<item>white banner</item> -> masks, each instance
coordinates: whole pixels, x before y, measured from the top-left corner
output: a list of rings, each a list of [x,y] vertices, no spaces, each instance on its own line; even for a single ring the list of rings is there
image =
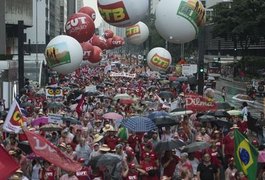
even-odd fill
[[[110,77],[121,77],[134,78],[136,77],[136,74],[135,73],[133,74],[123,72],[119,73],[111,72]]]
[[[21,126],[24,125],[25,121],[25,120],[22,115],[20,108],[16,100],[14,100],[9,110],[3,126],[3,128],[6,132],[10,132],[19,133],[21,130]]]
[[[56,114],[49,114],[48,117],[48,121],[49,123],[62,124],[63,123],[62,119],[62,115]]]

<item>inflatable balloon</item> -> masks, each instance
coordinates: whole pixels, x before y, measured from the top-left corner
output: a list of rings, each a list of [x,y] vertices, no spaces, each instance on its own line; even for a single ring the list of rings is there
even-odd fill
[[[147,63],[151,70],[156,71],[166,71],[170,65],[172,61],[172,59],[171,55],[166,49],[159,47],[155,47],[157,48],[154,48],[148,53],[147,58]]]
[[[81,43],[84,42],[88,41],[93,35],[95,30],[95,26],[93,20],[87,15],[83,13],[76,13],[70,17],[66,23],[65,27],[66,31],[66,34],[74,38]]]
[[[93,46],[97,46],[101,49],[103,50],[107,49],[107,44],[106,39],[103,38],[103,37],[95,35],[93,35],[93,36],[90,40],[90,41]]]
[[[83,51],[83,60],[88,60],[91,56],[93,51],[93,47],[91,43],[87,42],[83,42],[85,43],[81,43],[81,44]]]
[[[136,24],[138,22],[143,18],[148,11],[149,1],[150,0],[98,0],[98,8],[101,15],[104,20],[108,23],[114,26],[121,27],[125,27]]]
[[[169,42],[178,44],[183,43],[189,42],[195,39],[198,34],[200,26],[204,25],[205,21],[205,10],[202,4],[199,0],[161,0],[158,4],[156,10],[156,15],[155,26],[158,32],[163,38]]]
[[[149,30],[147,26],[147,25],[142,22],[138,22],[138,23],[132,26],[128,26],[126,29],[126,36],[127,38],[129,43],[136,45],[140,45],[141,44],[145,41],[146,41],[149,35]]]
[[[88,61],[93,64],[99,63],[102,58],[102,51],[99,47],[95,46],[93,46],[93,51],[91,56],[89,60]]]
[[[88,16],[92,18],[92,19],[94,22],[96,18],[96,14],[93,8],[87,6],[83,6],[85,7],[79,8],[81,9],[77,12],[87,14]]]
[[[107,47],[107,49],[111,49],[115,48],[112,43],[112,38],[108,38],[106,41]]]
[[[114,35],[113,31],[111,30],[105,30],[103,36],[107,39],[112,38]]]
[[[45,55],[48,66],[53,70],[58,72],[59,73],[64,74],[68,74],[74,72],[79,66],[82,61],[83,57],[83,51],[81,46],[79,42],[75,39],[69,36],[63,35],[59,35],[61,36],[57,36],[50,41],[47,46],[45,50]]]
[[[123,38],[119,36],[115,35],[114,37],[113,35],[112,42],[112,46],[115,47],[119,47],[125,44],[123,43],[125,42]]]

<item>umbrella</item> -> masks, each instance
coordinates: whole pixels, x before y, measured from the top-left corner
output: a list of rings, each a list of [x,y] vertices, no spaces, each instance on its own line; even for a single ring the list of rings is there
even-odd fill
[[[172,112],[170,114],[171,116],[175,116],[186,115],[191,114],[194,112],[190,110],[182,110],[184,111],[180,111]]]
[[[121,124],[125,127],[134,132],[148,132],[157,128],[154,122],[149,118],[141,116],[133,116],[122,120]]]
[[[241,111],[239,110],[231,110],[227,111],[228,114],[232,116],[240,116],[241,115]]]
[[[113,166],[118,163],[121,162],[121,157],[115,154],[111,153],[107,153],[105,154],[101,154],[94,157],[89,161],[89,165],[98,167],[101,166]]]
[[[38,129],[45,131],[58,131],[62,130],[62,127],[58,126],[60,125],[51,124],[48,124],[44,125]]]
[[[161,91],[159,94],[160,97],[162,98],[169,99],[167,98],[172,98],[174,96],[172,92],[168,91]]]
[[[20,104],[20,107],[26,108],[27,107],[32,107],[34,105],[32,103],[28,102],[24,102]]]
[[[179,140],[172,140],[168,141],[159,141],[155,147],[155,151],[158,153],[162,153],[162,152],[170,150],[181,147],[186,145],[183,141]]]
[[[104,81],[106,82],[102,82],[106,85],[114,86],[113,85],[115,84],[113,83],[108,81]]]
[[[132,97],[126,93],[122,94],[116,94],[113,98],[113,100],[124,99],[132,99]]]
[[[60,108],[65,106],[63,103],[59,102],[49,102],[48,105],[49,108]]]
[[[22,150],[25,154],[29,154],[32,153],[32,150],[28,142],[26,141],[22,142],[19,142],[18,144],[18,148]]]
[[[230,117],[230,114],[228,113],[224,110],[218,110],[216,111],[212,111],[207,113],[207,115],[211,115],[217,117]]]
[[[62,120],[66,122],[70,122],[70,124],[81,124],[81,122],[77,119],[73,117],[67,116],[66,117],[62,117]]]
[[[178,83],[179,82],[183,82],[188,81],[188,77],[184,76],[181,76],[177,78]]]
[[[151,113],[148,115],[148,119],[149,117],[157,126],[161,127],[166,126],[170,126],[178,124],[178,122],[173,119],[170,115],[169,113],[162,111],[155,111]]]
[[[44,116],[40,117],[39,117],[33,120],[31,123],[32,126],[37,126],[41,125],[48,124],[48,117]]]
[[[148,87],[147,90],[154,90],[159,89],[154,85],[152,85]]]
[[[217,102],[216,105],[217,105],[217,109],[227,110],[231,110],[232,108],[232,106],[227,102]]]
[[[130,105],[134,103],[134,100],[132,99],[120,99],[119,103],[122,104],[126,105]]]
[[[233,123],[228,121],[229,120],[223,119],[217,119],[214,121],[211,122],[215,124],[219,127],[232,127]]]
[[[186,152],[190,153],[193,152],[202,150],[206,149],[210,147],[210,144],[206,142],[200,141],[195,141],[197,142],[192,142],[192,143],[187,145],[187,146],[184,147],[183,151]]]
[[[115,112],[110,112],[105,114],[102,116],[102,117],[106,119],[110,119],[115,120],[123,119],[123,116]]]
[[[210,122],[216,120],[216,117],[211,115],[205,115],[207,114],[200,116],[198,118],[200,122]]]

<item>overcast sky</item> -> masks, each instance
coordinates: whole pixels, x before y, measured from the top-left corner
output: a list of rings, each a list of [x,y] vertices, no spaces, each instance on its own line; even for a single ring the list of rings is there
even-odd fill
[[[97,0],[84,0],[84,5],[87,6],[91,7],[95,10],[96,14],[96,18],[95,25],[97,28],[99,26],[102,20],[102,19],[98,11],[97,6]]]

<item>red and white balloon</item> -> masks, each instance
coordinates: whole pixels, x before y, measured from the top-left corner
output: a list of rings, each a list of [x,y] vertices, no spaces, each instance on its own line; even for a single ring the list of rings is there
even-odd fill
[[[169,67],[171,65],[172,59],[171,55],[166,49],[159,47],[155,47],[157,48],[154,48],[148,53],[147,58],[147,63],[151,70],[156,71],[166,71]]]
[[[93,51],[93,47],[91,43],[87,42],[83,42],[85,43],[81,43],[81,44],[83,51],[83,60],[89,60],[89,59],[91,56]]]
[[[65,75],[73,72],[77,69],[78,69],[82,61],[83,57],[83,52],[82,48],[80,44],[77,40],[72,37],[64,35],[59,35],[52,39],[48,44],[45,50],[45,55],[48,66],[53,70]]]
[[[143,43],[145,41],[146,41],[149,35],[149,30],[147,26],[147,25],[142,22],[138,22],[137,24],[130,26],[126,27],[126,35],[128,42],[135,45],[139,45]]]
[[[91,64],[96,64],[100,62],[102,58],[102,51],[99,47],[95,46],[93,46],[93,51],[89,60],[87,61],[91,62],[88,64],[93,63]]]
[[[114,36],[114,32],[113,31],[108,29],[109,30],[105,30],[103,35],[105,39],[108,39],[113,37]]]
[[[114,26],[121,27],[126,27],[132,25],[133,25],[141,20],[147,13],[148,12],[149,0],[98,0],[97,2],[99,11],[103,19],[108,23]]]
[[[81,43],[84,42],[88,41],[93,35],[95,30],[95,26],[93,20],[87,15],[83,13],[75,13],[77,14],[73,14],[68,20],[65,26],[66,34],[74,38]]]
[[[124,45],[125,41],[123,40],[125,39],[119,36],[115,35],[114,37],[113,35],[112,42],[112,46],[115,47],[120,47],[120,46]]]
[[[97,35],[93,35],[93,36],[90,40],[90,41],[93,46],[97,46],[103,50],[107,49],[107,44],[106,39],[102,37]]]

